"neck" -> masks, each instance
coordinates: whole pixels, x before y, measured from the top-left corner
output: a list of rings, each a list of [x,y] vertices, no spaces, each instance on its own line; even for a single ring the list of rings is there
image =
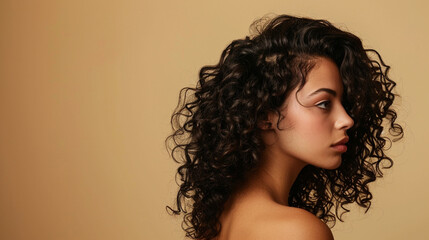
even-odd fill
[[[255,172],[249,177],[249,183],[253,189],[261,191],[274,201],[283,205],[288,205],[288,199],[291,188],[302,168],[307,164],[290,156],[286,156],[275,148],[271,148],[267,147],[261,156],[261,164]]]

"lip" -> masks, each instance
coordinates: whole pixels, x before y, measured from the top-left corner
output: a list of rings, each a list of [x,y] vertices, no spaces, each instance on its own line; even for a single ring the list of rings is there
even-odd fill
[[[345,145],[341,145],[342,144],[338,145],[334,145],[330,147],[332,148],[336,151],[341,152],[343,153],[347,151],[347,146]]]
[[[349,141],[349,137],[347,136],[343,138],[339,141],[333,144],[332,146],[340,145],[344,145]]]
[[[330,146],[336,151],[341,152],[343,153],[347,151],[347,146],[345,144],[349,141],[349,137],[347,136],[345,137],[339,141],[332,145]]]

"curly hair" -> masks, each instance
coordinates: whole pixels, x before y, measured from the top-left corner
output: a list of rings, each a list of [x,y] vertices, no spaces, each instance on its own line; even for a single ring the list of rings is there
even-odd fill
[[[337,218],[341,221],[342,214],[351,211],[344,206],[356,202],[359,206],[370,209],[372,196],[368,184],[383,176],[382,169],[391,167],[394,161],[385,154],[387,140],[391,143],[403,137],[403,129],[396,121],[397,115],[392,105],[396,95],[392,91],[396,83],[388,77],[389,66],[385,64],[376,50],[364,48],[360,39],[351,33],[338,29],[328,21],[281,15],[271,20],[257,20],[252,25],[255,31],[250,36],[232,41],[223,52],[217,65],[203,66],[199,73],[199,80],[195,88],[186,87],[181,90],[178,105],[171,118],[173,133],[167,138],[166,143],[173,159],[180,165],[175,176],[180,188],[177,194],[175,207],[166,206],[172,214],[184,214],[182,226],[188,238],[209,240],[218,235],[221,228],[219,219],[226,201],[251,171],[257,168],[264,145],[258,123],[266,119],[268,114],[274,112],[280,115],[279,109],[292,90],[305,84],[307,74],[312,68],[316,57],[327,57],[337,65],[344,85],[343,106],[355,123],[348,131],[349,139],[347,152],[342,155],[343,161],[337,169],[329,170],[309,165],[305,166],[299,174],[290,191],[288,202],[289,206],[306,209],[333,227]]]

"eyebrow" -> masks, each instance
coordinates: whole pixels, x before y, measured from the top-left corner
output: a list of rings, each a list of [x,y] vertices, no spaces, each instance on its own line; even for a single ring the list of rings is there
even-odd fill
[[[336,91],[333,90],[328,88],[321,88],[317,90],[310,94],[309,97],[314,95],[320,92],[326,92],[334,96],[334,98],[337,94]]]

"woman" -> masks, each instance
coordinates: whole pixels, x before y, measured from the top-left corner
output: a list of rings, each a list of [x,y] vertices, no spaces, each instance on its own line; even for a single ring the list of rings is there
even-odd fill
[[[180,102],[172,117],[173,133],[167,140],[173,144],[171,151],[174,160],[181,163],[177,173],[180,180],[180,188],[177,195],[176,208],[167,207],[175,214],[184,214],[183,227],[189,237],[196,239],[236,240],[241,239],[333,239],[331,231],[326,224],[333,226],[337,218],[341,220],[342,213],[350,211],[344,205],[356,202],[360,206],[369,209],[372,197],[368,184],[382,176],[381,168],[390,168],[394,162],[384,152],[388,132],[396,141],[403,136],[403,128],[396,123],[396,113],[391,107],[395,97],[392,91],[396,83],[388,77],[389,66],[385,65],[377,51],[363,48],[360,39],[353,34],[340,30],[327,21],[281,15],[263,24],[263,20],[255,22],[256,35],[233,41],[224,51],[218,64],[203,67],[200,72],[197,87],[182,89]],[[382,131],[385,126],[390,131]]]

